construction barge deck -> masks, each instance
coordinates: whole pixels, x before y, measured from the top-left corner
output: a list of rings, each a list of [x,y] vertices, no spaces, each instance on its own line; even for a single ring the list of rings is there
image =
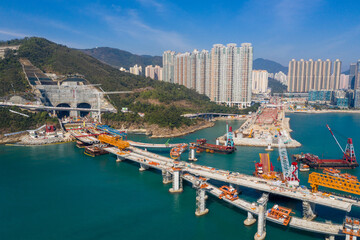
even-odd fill
[[[346,169],[353,169],[360,166],[357,162],[350,162],[345,159],[321,159],[316,155],[308,153],[306,154],[297,154],[293,155],[293,159],[302,163],[307,164],[310,168],[319,169],[329,168]]]

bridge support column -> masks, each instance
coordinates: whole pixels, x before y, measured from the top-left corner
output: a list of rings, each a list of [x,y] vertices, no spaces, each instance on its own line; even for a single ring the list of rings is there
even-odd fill
[[[193,146],[191,147],[190,148],[189,152],[189,156],[188,160],[193,161],[197,161],[195,154],[196,152],[196,148],[197,147]]]
[[[315,208],[315,204],[313,203],[311,203],[307,201],[303,201],[302,206],[303,204],[303,219],[310,220],[310,221],[316,218]]]
[[[330,236],[325,238],[325,240],[335,240],[335,236],[334,235],[330,235]]]
[[[207,197],[205,193],[205,189],[199,187],[196,192],[196,208],[195,215],[197,216],[201,216],[206,214],[210,211],[206,208],[206,197]]]
[[[253,225],[256,221],[256,219],[254,218],[252,213],[248,212],[247,219],[244,220],[244,225],[248,226]]]
[[[181,170],[182,169],[177,168],[173,168],[172,188],[169,189],[169,192],[174,193],[179,193],[183,191],[182,181]]]
[[[149,167],[144,164],[141,164],[140,162],[140,166],[139,171],[144,171],[148,169]]]
[[[117,156],[116,162],[121,162],[125,159],[119,156]]]
[[[163,170],[162,169],[163,183],[163,184],[167,184],[172,182],[172,176],[169,171]]]
[[[265,239],[266,233],[266,209],[268,198],[269,195],[264,193],[260,199],[256,202],[259,204],[258,223],[257,232],[254,237],[255,240],[260,240]]]

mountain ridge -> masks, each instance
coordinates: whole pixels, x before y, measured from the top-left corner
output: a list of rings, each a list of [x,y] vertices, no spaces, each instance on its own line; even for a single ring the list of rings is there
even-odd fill
[[[77,49],[107,64],[114,67],[118,68],[123,67],[127,69],[137,64],[143,67],[143,68],[148,65],[158,65],[162,67],[162,56],[140,55],[134,54],[128,51],[115,48],[107,47],[96,47],[98,48],[82,49]],[[274,61],[262,58],[258,58],[253,61],[253,70],[266,70],[270,73],[276,73],[281,71],[287,74],[288,68]]]

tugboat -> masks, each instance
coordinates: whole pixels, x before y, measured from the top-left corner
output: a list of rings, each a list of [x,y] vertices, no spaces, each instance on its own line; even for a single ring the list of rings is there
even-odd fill
[[[311,170],[310,169],[309,165],[305,164],[302,164],[301,162],[299,171],[304,172]]]

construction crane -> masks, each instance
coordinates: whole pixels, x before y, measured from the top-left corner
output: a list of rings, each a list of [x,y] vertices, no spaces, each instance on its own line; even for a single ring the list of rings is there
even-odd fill
[[[281,165],[284,178],[284,180],[288,182],[289,185],[299,186],[298,170],[297,162],[293,162],[290,167],[286,147],[282,139],[282,136],[280,131],[279,130],[278,142],[279,156],[281,161]]]
[[[109,92],[99,91],[97,92],[98,96],[98,111],[99,123],[101,123],[101,100],[100,95],[111,94],[120,94],[133,93],[133,91],[115,91]]]
[[[343,160],[345,160],[349,163],[353,164],[356,163],[356,158],[354,149],[353,144],[352,138],[348,138],[347,140],[347,144],[345,150],[345,152],[343,149],[335,136],[332,131],[328,124],[326,126],[329,130],[334,139],[341,150],[343,154]]]

